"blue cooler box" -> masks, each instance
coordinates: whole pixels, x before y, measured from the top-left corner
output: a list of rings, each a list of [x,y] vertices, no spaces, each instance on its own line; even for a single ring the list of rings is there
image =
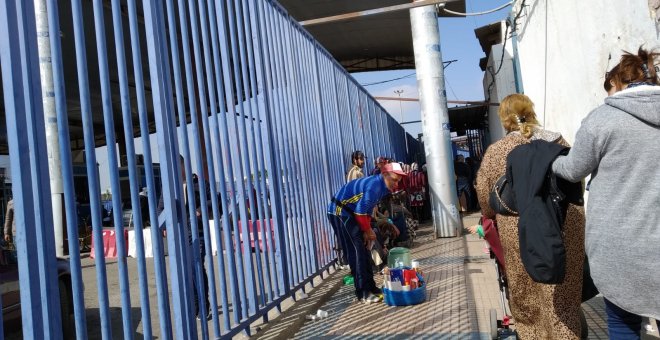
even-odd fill
[[[384,301],[387,305],[392,306],[401,306],[414,305],[419,304],[425,301],[426,297],[426,283],[419,273],[417,276],[421,285],[421,286],[416,289],[408,291],[392,291],[386,288],[382,289],[384,297]]]

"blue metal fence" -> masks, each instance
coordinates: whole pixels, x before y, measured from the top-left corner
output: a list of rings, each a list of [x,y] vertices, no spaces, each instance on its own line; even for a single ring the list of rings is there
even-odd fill
[[[334,263],[334,236],[324,214],[331,194],[344,183],[352,150],[363,150],[371,162],[381,155],[409,163],[421,147],[280,5],[273,1],[247,0],[143,0],[82,2],[74,0],[69,4],[48,0],[49,32],[36,33],[33,1],[7,0],[0,3],[0,51],[17,226],[16,236],[24,338],[61,338],[62,323],[68,329],[59,300],[72,303],[72,323],[79,340],[98,333],[110,340],[119,330],[127,340],[139,332],[146,338],[228,338],[243,331],[249,333],[251,323],[267,315]],[[73,175],[70,121],[80,119],[87,168],[95,262],[80,255],[77,218],[67,218],[70,273],[64,281],[56,271],[46,145],[36,35],[49,34],[55,93],[56,102],[66,216],[77,216]],[[101,199],[96,154],[99,133],[109,147],[107,172],[112,190],[113,228],[117,245],[116,271],[105,260]],[[142,145],[149,211],[140,209],[136,141]],[[83,262],[91,265],[95,278],[96,297],[85,296]],[[127,156],[130,192],[121,192],[118,152]],[[136,259],[129,258],[124,236],[127,227],[135,233]],[[128,227],[122,220],[123,201],[131,204],[134,224]],[[120,304],[109,299],[109,279],[118,281]],[[158,158],[162,188],[156,188],[153,163]],[[110,316],[112,308],[121,307],[121,324]],[[211,322],[195,321],[195,315],[204,315],[210,308]],[[63,38],[74,40],[72,51],[62,49]],[[151,145],[150,138],[136,138],[156,133],[158,145]],[[145,240],[150,240],[154,259],[148,257]],[[205,296],[208,289],[210,306],[201,297],[196,305],[195,296]],[[133,306],[140,309],[139,318],[131,312]],[[65,74],[64,69],[75,70],[75,76]]]

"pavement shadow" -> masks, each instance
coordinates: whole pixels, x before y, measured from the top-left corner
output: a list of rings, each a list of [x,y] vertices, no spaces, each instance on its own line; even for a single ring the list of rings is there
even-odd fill
[[[90,340],[99,340],[103,339],[101,333],[100,313],[99,308],[86,308],[87,332],[87,338]],[[124,333],[122,319],[122,307],[110,307],[109,312],[111,323],[112,339],[122,339]],[[144,336],[142,328],[142,316],[140,307],[133,307],[131,310],[131,319],[133,338],[136,339],[144,339]],[[159,332],[158,325],[152,325],[152,330],[154,333]],[[152,339],[160,339],[155,334]]]

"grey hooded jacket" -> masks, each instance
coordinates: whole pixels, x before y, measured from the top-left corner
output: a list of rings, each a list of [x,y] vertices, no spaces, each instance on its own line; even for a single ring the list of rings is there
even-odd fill
[[[660,86],[643,85],[621,91],[605,99],[605,104],[597,108],[586,117],[576,135],[575,142],[569,154],[558,158],[553,164],[552,170],[560,177],[576,182],[592,173],[586,219],[586,249],[594,282],[604,297],[628,312],[660,319]]]

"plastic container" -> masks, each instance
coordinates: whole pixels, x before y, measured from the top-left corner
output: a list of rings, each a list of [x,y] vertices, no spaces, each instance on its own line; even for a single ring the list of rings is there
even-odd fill
[[[401,283],[403,286],[404,282],[404,279],[403,272],[405,268],[398,268],[394,269],[391,269],[390,272],[390,280],[388,281],[397,281]]]
[[[426,297],[426,284],[423,280],[423,278],[418,274],[419,287],[415,289],[411,289],[408,291],[392,291],[386,288],[383,289],[384,301],[387,305],[392,306],[401,306],[414,305],[419,304],[425,301]]]
[[[410,250],[406,248],[400,247],[395,247],[390,250],[388,256],[388,268],[394,268],[411,267],[412,263],[411,262]]]

